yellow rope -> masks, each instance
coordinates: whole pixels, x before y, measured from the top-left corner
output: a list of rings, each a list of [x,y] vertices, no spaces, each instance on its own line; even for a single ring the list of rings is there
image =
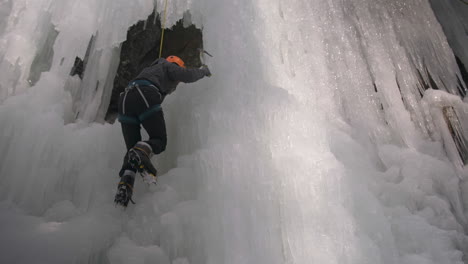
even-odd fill
[[[165,4],[164,17],[162,27],[162,32],[161,36],[160,49],[159,58],[161,58],[162,54],[162,50],[164,35],[166,19],[167,11],[167,2],[169,1],[165,0]]]

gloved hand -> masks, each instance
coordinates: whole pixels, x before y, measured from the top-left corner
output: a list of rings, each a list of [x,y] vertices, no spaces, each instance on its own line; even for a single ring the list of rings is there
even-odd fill
[[[212,74],[211,73],[207,65],[202,65],[200,69],[203,71],[204,71],[205,75],[205,76],[210,77],[211,77]]]

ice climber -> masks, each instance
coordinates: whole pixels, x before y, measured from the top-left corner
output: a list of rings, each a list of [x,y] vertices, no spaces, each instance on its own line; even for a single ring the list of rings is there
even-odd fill
[[[123,165],[119,174],[120,180],[115,198],[115,203],[126,207],[132,199],[133,189],[136,172],[140,173],[146,182],[155,182],[157,171],[150,161],[151,155],[160,153],[165,150],[167,141],[166,129],[164,117],[161,105],[167,95],[174,92],[179,82],[189,83],[194,82],[206,76],[211,76],[209,68],[205,65],[200,68],[195,68],[189,69],[185,67],[183,60],[176,56],[170,56],[165,59],[161,58],[156,60],[148,67],[144,68],[138,76],[133,80],[129,84],[124,91],[120,95],[118,106],[119,115],[118,119],[121,124],[123,136],[126,144],[127,152],[124,158]],[[142,141],[140,130],[140,124],[146,130],[149,136],[148,140]]]

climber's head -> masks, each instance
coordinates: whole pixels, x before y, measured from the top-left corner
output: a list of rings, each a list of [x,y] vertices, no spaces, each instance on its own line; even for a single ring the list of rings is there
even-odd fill
[[[185,68],[185,65],[183,60],[176,56],[172,55],[170,57],[169,55],[166,59],[168,62],[175,63],[179,66]]]

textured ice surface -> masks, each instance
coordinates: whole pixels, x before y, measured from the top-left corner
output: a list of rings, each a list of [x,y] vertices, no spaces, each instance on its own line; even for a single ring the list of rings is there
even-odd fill
[[[106,104],[118,60],[119,44],[125,39],[127,28],[140,19],[144,19],[155,9],[163,13],[163,1],[85,0],[0,0],[0,152],[0,227],[1,263],[169,263],[173,264],[266,263],[461,263],[468,244],[466,233],[467,186],[461,165],[453,157],[454,150],[440,114],[440,107],[450,105],[456,108],[466,125],[466,104],[456,94],[458,68],[445,36],[427,1],[353,1],[291,1],[275,0],[235,1],[231,0],[169,1],[167,27],[171,26],[190,9],[190,22],[203,29],[204,47],[215,56],[208,61],[214,76],[189,85],[182,84],[164,103],[169,139],[167,152],[154,159],[161,173],[160,185],[149,187],[137,178],[134,200],[138,203],[123,211],[113,206],[118,171],[125,150],[119,125],[95,123]],[[28,80],[36,53],[44,51],[44,46],[53,45],[53,55],[50,71],[40,74],[40,79],[31,88]],[[96,36],[83,80],[68,76],[76,56],[83,57],[92,35]],[[53,44],[46,42],[51,26],[59,33]],[[423,90],[419,79],[433,87],[442,91]]]
[[[464,1],[442,1],[430,0],[432,7],[433,5],[434,12],[441,24],[447,36],[449,42],[453,48],[456,55],[460,57],[465,66],[468,67],[468,51],[466,47],[468,46],[468,39],[467,35],[468,25],[468,4]]]

